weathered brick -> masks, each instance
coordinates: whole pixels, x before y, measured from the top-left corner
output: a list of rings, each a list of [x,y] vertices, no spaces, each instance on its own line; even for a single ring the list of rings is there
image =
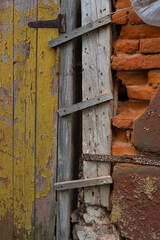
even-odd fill
[[[127,90],[128,97],[129,99],[144,100],[151,100],[155,94],[156,92],[158,90],[150,86],[142,86],[144,87],[140,86],[142,87],[130,87],[132,88],[128,87]]]
[[[112,155],[122,155],[126,154],[129,155],[133,155],[137,154],[135,148],[131,145],[122,144],[118,144],[116,145],[112,145]]]
[[[134,144],[133,131],[131,133],[131,144],[133,145]]]
[[[160,213],[160,174],[159,167],[149,166],[145,166],[129,164],[116,164],[113,171],[114,188],[113,192],[112,201],[112,206],[111,221],[120,227],[121,232],[122,236],[128,239],[135,240],[156,240],[160,239],[160,223],[159,219]]]
[[[138,51],[139,45],[139,41],[137,40],[121,40],[117,41],[117,42],[115,46],[115,50],[114,53],[117,54],[126,54],[124,53],[131,54],[136,53],[137,49]]]
[[[127,86],[140,85],[145,85],[147,82],[147,73],[143,72],[128,72],[120,73],[120,72],[116,74],[117,79],[121,80],[123,82],[121,83]]]
[[[160,27],[147,25],[125,25],[127,26],[122,26],[120,35],[121,39],[133,39],[150,38],[156,38],[160,37]]]
[[[145,56],[141,55],[132,57],[115,57],[113,58],[112,67],[115,70],[140,70],[151,69],[155,69],[160,68],[160,54],[156,54],[158,55],[149,55]]]
[[[112,16],[112,20],[115,24],[119,25],[123,25],[127,24],[127,11],[122,11],[124,12],[118,12],[113,15]]]
[[[160,85],[160,71],[154,72],[155,71],[152,71],[148,72],[148,80],[149,84],[153,86],[157,86]]]
[[[126,8],[131,7],[131,3],[130,0],[118,0],[116,4],[116,9],[122,9]]]
[[[119,114],[117,116],[113,117],[112,121],[112,125],[118,128],[131,129],[133,129],[133,120],[139,116],[143,113],[144,113],[147,107],[148,107],[148,103],[146,102],[135,102],[127,101],[125,102],[119,102],[119,105],[118,110]]]
[[[133,9],[131,10],[129,10],[129,17],[128,15],[129,19],[129,23],[132,24],[143,24],[145,23],[141,20],[143,19],[140,19],[134,11]]]
[[[126,132],[126,130],[124,130],[118,129],[118,131],[114,131],[113,134],[113,142],[122,142],[127,143],[128,142]]]
[[[160,38],[153,38],[149,39],[142,39],[140,42],[140,52],[143,53],[159,53],[160,51]]]

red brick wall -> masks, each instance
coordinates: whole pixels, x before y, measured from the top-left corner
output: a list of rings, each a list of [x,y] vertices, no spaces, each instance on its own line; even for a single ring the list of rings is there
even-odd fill
[[[153,96],[157,90],[158,85],[160,85],[160,27],[150,26],[146,24],[131,10],[121,12],[116,12],[112,18],[115,24],[120,26],[120,34],[114,45],[113,53],[114,53],[112,64],[112,68],[116,73],[116,79],[121,81],[123,85],[125,85],[127,90],[128,100],[126,101],[119,101],[118,106],[117,115],[113,119],[112,123],[113,127],[113,136],[112,153],[113,155],[130,154],[137,154],[134,147],[133,132],[133,120],[144,112]],[[130,7],[131,5],[129,0],[118,0],[116,6],[116,10]]]

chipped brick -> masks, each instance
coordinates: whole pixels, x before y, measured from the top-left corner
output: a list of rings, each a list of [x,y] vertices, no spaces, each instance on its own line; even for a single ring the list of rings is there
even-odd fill
[[[144,100],[151,100],[155,94],[157,90],[157,89],[154,88],[150,86],[143,86],[142,88],[142,85],[139,89],[139,87],[130,87],[132,88],[128,87],[127,90],[127,94],[129,99]]]
[[[131,7],[131,3],[130,0],[118,0],[116,4],[116,9],[122,9]]]
[[[119,25],[123,25],[127,24],[127,12],[125,11],[121,12],[118,12],[113,15],[112,16],[112,20],[115,24]]]
[[[131,57],[115,57],[113,58],[112,67],[115,70],[138,70],[153,69],[160,68],[160,54],[156,54],[158,55],[154,55],[140,56],[142,55]]]
[[[142,39],[140,42],[140,52],[143,53],[159,53],[160,51],[160,38],[153,38],[149,39]]]
[[[124,53],[131,54],[136,53],[137,49],[138,51],[139,45],[139,41],[137,40],[121,40],[117,41],[117,42],[115,46],[115,50],[114,53],[117,54],[126,54]]]
[[[147,82],[147,73],[143,72],[126,72],[122,73],[117,73],[116,75],[117,79],[121,80],[123,82],[121,83],[127,86],[140,85],[145,85]]]
[[[113,117],[112,121],[112,125],[118,128],[131,129],[133,129],[133,120],[142,114],[146,109],[148,105],[148,103],[146,102],[135,102],[127,101],[125,102],[120,102],[119,105],[118,110],[119,114],[114,117]]]
[[[130,11],[129,9],[129,17],[128,15],[129,19],[129,23],[132,24],[143,24],[145,23],[141,20],[143,19],[140,19],[134,11],[132,8]]]
[[[149,71],[151,72],[148,72],[148,79],[149,85],[156,86],[160,85],[160,71],[155,71],[157,72],[153,71]]]
[[[120,35],[121,39],[133,39],[150,38],[156,38],[160,37],[160,27],[147,25],[125,25],[127,26],[122,26],[121,32]]]

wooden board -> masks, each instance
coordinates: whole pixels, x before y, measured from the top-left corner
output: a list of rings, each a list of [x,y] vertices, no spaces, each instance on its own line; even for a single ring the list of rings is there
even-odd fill
[[[57,183],[54,185],[56,190],[58,191],[62,191],[72,189],[85,187],[101,185],[104,185],[113,183],[112,180],[111,176],[105,176],[101,177],[87,179],[84,179],[68,181],[62,182]]]
[[[76,38],[81,36],[94,30],[104,26],[112,22],[110,16],[104,16],[103,18],[99,19],[94,22],[91,22],[86,25],[83,26],[75,29],[70,32],[66,33],[59,37],[48,42],[50,47],[55,47],[65,43]]]
[[[106,93],[108,91],[112,91],[112,82],[110,61],[111,53],[111,31],[110,26],[106,26],[94,32],[86,34],[82,39],[82,91],[83,101],[93,98]],[[100,105],[83,111],[83,153],[98,154],[110,154],[111,150],[111,122],[112,110],[111,103],[105,103]],[[92,0],[81,0],[82,8],[82,25],[85,25],[100,18],[107,15],[111,10],[111,4],[110,0],[98,0],[100,1]],[[100,187],[92,187],[85,190],[85,203],[93,205],[99,205],[109,207],[109,187],[104,186]],[[84,162],[84,178],[90,178],[108,175],[110,174],[110,163],[100,163]]]
[[[35,75],[36,65],[36,31],[27,27],[29,21],[36,20],[36,0],[14,0],[14,44],[13,48],[14,52],[14,59],[13,57],[14,65],[14,170],[14,237],[18,240],[29,239],[29,237],[34,237],[34,202],[35,180],[34,176],[35,168],[35,97],[36,79]]]
[[[55,223],[55,201],[56,199],[55,190],[53,187],[56,180],[56,175],[57,147],[57,118],[58,90],[58,77],[56,71],[56,59],[58,58],[57,53],[55,49],[50,49],[48,45],[49,39],[53,38],[58,37],[58,29],[45,29],[38,29],[37,52],[37,93],[36,91],[37,98],[36,115],[37,119],[36,124],[36,190],[36,197],[35,204],[36,208],[35,225],[36,232],[35,235],[35,239],[45,239],[49,240],[54,239]],[[59,8],[59,1],[38,0],[38,20],[52,20],[58,18]]]
[[[75,125],[78,121],[74,114],[59,119],[59,124],[58,133],[59,131],[58,140],[58,182],[67,181],[77,178],[75,169],[79,170],[73,166],[78,162],[78,152],[77,147],[79,147],[79,143],[77,143],[77,139],[79,139],[78,132],[75,131]],[[59,108],[63,108],[67,106],[71,105],[75,103],[75,85],[76,83],[74,63],[75,61],[75,53],[76,49],[73,41],[68,43],[61,47],[60,54],[61,58],[60,65],[60,71],[59,94]],[[64,191],[57,194],[58,207],[57,212],[57,240],[70,240],[71,227],[70,218],[72,212],[76,207],[76,202],[73,193],[70,189],[69,191]],[[67,32],[77,27],[76,23],[77,13],[79,6],[80,0],[61,0],[61,13],[66,15]]]
[[[55,196],[55,190],[53,186],[56,181],[57,139],[57,114],[56,114],[58,98],[58,79],[56,71],[58,66],[59,52],[49,48],[48,43],[49,38],[54,38],[58,36],[58,29],[39,30],[28,28],[28,22],[35,21],[39,18],[46,19],[53,19],[58,16],[59,8],[59,1],[53,1],[48,7],[48,1],[27,0],[5,0],[0,3],[0,67],[1,71],[0,78],[0,190],[0,239],[3,240],[45,239],[49,240],[54,238],[55,218],[54,210]]]
[[[110,92],[109,92],[104,95],[99,96],[95,98],[75,104],[72,105],[72,106],[60,109],[57,112],[59,113],[60,117],[65,116],[78,111],[83,110],[96,105],[106,102],[112,99],[113,99],[112,93]]]
[[[13,86],[13,66],[12,62],[13,58],[13,6],[11,0],[1,0],[0,3],[0,239],[4,240],[8,239],[13,240],[13,180],[12,176],[13,166],[13,161],[12,157],[13,153],[13,147],[12,143],[13,137]]]

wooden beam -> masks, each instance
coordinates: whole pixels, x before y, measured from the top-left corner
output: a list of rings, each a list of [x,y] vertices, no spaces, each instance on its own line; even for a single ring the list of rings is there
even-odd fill
[[[69,181],[78,178],[76,171],[78,168],[75,167],[76,161],[78,165],[78,148],[80,145],[78,141],[79,137],[78,136],[79,132],[76,125],[78,122],[76,115],[74,114],[59,119],[58,130],[58,171],[57,182]],[[76,89],[75,85],[76,83],[75,78],[76,78],[75,74],[76,68],[74,67],[75,63],[75,55],[76,49],[74,41],[69,41],[65,46],[61,46],[60,51],[60,68],[59,91],[59,108],[63,108],[75,104]],[[73,210],[77,207],[75,199],[73,189],[68,191],[59,191],[57,194],[57,233],[57,240],[70,240],[71,226],[70,218]],[[80,8],[80,0],[61,0],[61,14],[66,14],[66,18],[67,32],[71,31],[77,27],[77,15]]]
[[[83,179],[70,181],[62,182],[57,183],[54,185],[56,190],[59,191],[78,188],[85,187],[101,185],[110,184],[114,183],[112,181],[112,180],[111,176],[103,176],[105,177],[100,177],[87,179]]]
[[[108,91],[112,92],[112,84],[111,65],[110,61],[111,57],[111,32],[110,25],[107,25],[102,28],[100,28],[87,34],[82,36],[82,91],[83,101],[105,94]],[[83,111],[82,124],[83,131],[82,134],[82,140],[83,153],[100,154],[111,154],[111,139],[112,133],[111,129],[112,107],[111,102],[95,106]],[[111,12],[111,0],[100,0],[96,1],[90,0],[81,0],[82,8],[82,25],[85,25],[91,22],[97,21]],[[98,186],[94,187],[90,187],[84,191],[84,200],[86,204],[103,206],[104,207],[109,207],[110,190],[109,186]],[[84,161],[84,178],[90,178],[104,176],[110,174],[110,163],[106,162],[94,162]]]
[[[76,38],[81,36],[94,30],[104,26],[110,23],[111,23],[111,17],[107,15],[102,18],[88,24],[73,30],[67,33],[62,35],[59,37],[52,40],[48,42],[50,47],[55,47],[65,43]]]
[[[64,108],[58,110],[57,112],[59,112],[60,117],[65,116],[78,111],[83,110],[88,108],[99,104],[102,103],[106,102],[114,98],[113,97],[113,96],[111,92],[109,92],[105,94],[95,98],[75,104],[72,105],[72,106]]]
[[[128,163],[144,165],[156,166],[160,166],[160,157],[154,156],[150,156],[132,155],[124,155],[120,156],[108,155],[90,154],[83,154],[83,160],[86,161],[104,162],[121,163]]]

